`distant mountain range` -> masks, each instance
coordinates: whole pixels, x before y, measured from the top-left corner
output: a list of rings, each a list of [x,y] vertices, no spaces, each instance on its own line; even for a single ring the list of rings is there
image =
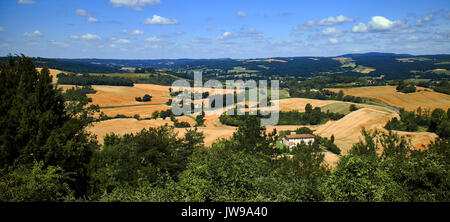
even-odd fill
[[[413,55],[409,54],[401,54],[391,53],[373,52],[368,52],[366,53],[358,53],[346,54],[338,56],[339,57],[355,57],[372,56],[390,56],[407,57],[413,57]]]
[[[236,76],[249,76],[264,79],[271,76],[291,76],[304,77],[334,75],[347,76],[378,76],[383,75],[387,79],[397,79],[416,78],[420,75],[429,79],[440,79],[449,77],[446,70],[450,70],[450,55],[418,55],[372,52],[358,53],[346,54],[335,57],[317,57],[313,56],[236,59],[224,58],[214,59],[133,59],[53,59],[36,57],[32,59],[38,67],[46,66],[50,68],[57,69],[68,72],[81,73],[125,73],[130,71],[122,69],[126,67],[145,68],[151,67],[162,72],[170,72],[182,75],[189,75],[194,71],[201,70],[205,76],[219,76],[225,78],[236,78]],[[0,61],[6,61],[8,57],[0,57]],[[351,57],[351,59],[337,59],[341,57]],[[432,70],[441,70],[440,74],[432,71]]]

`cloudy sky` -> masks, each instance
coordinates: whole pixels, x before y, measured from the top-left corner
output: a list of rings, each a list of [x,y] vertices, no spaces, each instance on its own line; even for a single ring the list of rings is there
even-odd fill
[[[0,56],[23,53],[28,56],[35,56],[55,58],[109,58],[132,59],[193,58],[247,58],[289,56],[333,56],[348,53],[376,51],[381,52],[408,53],[416,55],[450,53],[450,0],[444,0],[343,1],[253,0],[93,0],[0,0]]]

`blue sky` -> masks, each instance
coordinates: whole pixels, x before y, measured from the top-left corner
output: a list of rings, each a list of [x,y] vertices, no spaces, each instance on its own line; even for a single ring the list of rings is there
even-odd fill
[[[1,0],[0,5],[0,55],[15,54],[55,58],[108,58],[131,59],[194,58],[242,58],[304,56],[334,56],[342,54],[374,51],[416,54],[450,54],[450,0],[440,0],[404,1],[400,0],[382,1],[334,1],[242,0],[238,1],[200,0],[46,0]]]

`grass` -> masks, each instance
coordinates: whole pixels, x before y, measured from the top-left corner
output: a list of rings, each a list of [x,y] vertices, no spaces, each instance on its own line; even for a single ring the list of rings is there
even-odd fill
[[[228,73],[253,73],[258,72],[260,71],[254,70],[247,70],[246,68],[237,66],[238,67],[234,67],[233,70],[228,70]]]
[[[328,109],[331,112],[338,113],[346,115],[349,113],[350,113],[350,104],[346,103],[335,103],[324,106],[320,109],[324,112],[326,112]]]

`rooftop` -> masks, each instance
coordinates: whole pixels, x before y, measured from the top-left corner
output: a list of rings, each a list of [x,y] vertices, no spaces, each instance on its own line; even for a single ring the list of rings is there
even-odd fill
[[[310,138],[314,138],[315,136],[311,134],[294,134],[292,135],[286,135],[285,138],[288,139],[301,139]]]

